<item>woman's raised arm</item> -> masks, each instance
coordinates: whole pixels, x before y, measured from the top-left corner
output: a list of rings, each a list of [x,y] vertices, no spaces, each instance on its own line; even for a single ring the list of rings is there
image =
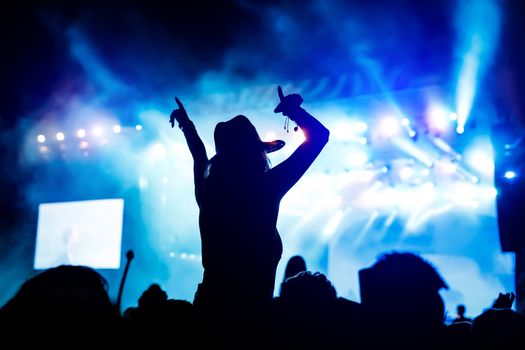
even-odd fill
[[[179,127],[183,132],[194,162],[194,173],[195,193],[198,205],[202,204],[200,200],[202,187],[207,165],[208,165],[208,159],[205,147],[196,130],[194,123],[190,120],[184,107],[180,100],[175,96],[175,100],[178,106],[178,109],[173,110],[170,116],[170,122],[173,129],[175,120],[178,122]]]
[[[277,113],[281,113],[296,122],[304,134],[305,140],[290,157],[269,171],[269,175],[274,189],[277,196],[281,197],[285,195],[288,191],[303,175],[317,157],[328,141],[329,137],[329,130],[299,105],[302,103],[302,97],[296,94],[284,96],[280,87],[278,87],[279,96],[281,101],[274,111]]]

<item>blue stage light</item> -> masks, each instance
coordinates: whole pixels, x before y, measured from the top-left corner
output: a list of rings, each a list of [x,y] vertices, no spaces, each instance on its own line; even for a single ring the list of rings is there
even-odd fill
[[[449,120],[446,109],[444,107],[437,105],[432,105],[429,109],[427,113],[428,123],[431,129],[436,130],[434,131],[442,132],[447,130],[449,126]]]
[[[84,138],[86,136],[86,132],[85,129],[78,129],[77,132],[77,137],[80,138]]]
[[[359,121],[361,122],[356,122],[354,126],[353,124],[353,128],[354,128],[356,132],[361,133],[363,133],[367,131],[368,129],[368,125],[364,122],[363,122]]]
[[[482,143],[472,142],[473,146],[468,148],[464,153],[464,158],[466,163],[480,174],[484,176],[489,177],[493,176],[495,167],[494,163],[494,159],[490,148],[490,144],[484,141]]]
[[[384,137],[391,137],[396,135],[399,134],[400,130],[400,126],[399,119],[398,121],[395,117],[389,116],[385,116],[380,122],[378,126],[380,134]]]
[[[509,180],[511,180],[517,177],[517,173],[516,172],[512,170],[509,170],[504,173],[504,177]]]
[[[150,158],[153,160],[158,160],[163,159],[166,155],[166,149],[164,145],[160,143],[154,143],[150,148]]]
[[[354,167],[360,167],[364,165],[368,162],[368,155],[365,153],[361,151],[353,151],[348,155],[347,160],[349,166]]]
[[[404,166],[406,167],[402,167],[399,171],[399,178],[400,176],[401,180],[405,181],[409,180],[412,177],[414,173],[414,169],[413,168],[409,166]]]
[[[37,141],[40,143],[44,143],[46,139],[44,135],[43,134],[39,134],[37,137]]]
[[[103,132],[103,131],[102,127],[98,126],[97,126],[93,128],[93,132],[94,136],[98,137],[102,136]]]

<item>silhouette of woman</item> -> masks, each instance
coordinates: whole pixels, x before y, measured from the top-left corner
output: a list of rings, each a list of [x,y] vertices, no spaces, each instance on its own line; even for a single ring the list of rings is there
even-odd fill
[[[195,296],[194,305],[205,308],[227,307],[232,308],[253,305],[264,305],[273,298],[276,269],[282,253],[282,243],[276,227],[280,201],[287,192],[304,174],[328,141],[330,131],[301,107],[302,97],[297,94],[284,96],[280,87],[278,87],[280,102],[273,112],[281,113],[297,123],[305,135],[305,140],[289,158],[271,169],[266,154],[284,147],[284,141],[262,142],[253,124],[244,115],[239,115],[228,121],[217,123],[214,133],[216,155],[209,161],[204,145],[180,100],[175,97],[178,107],[171,114],[170,121],[173,128],[175,119],[184,134],[194,161],[194,178],[196,199],[200,209],[199,220],[202,248],[203,279]]]

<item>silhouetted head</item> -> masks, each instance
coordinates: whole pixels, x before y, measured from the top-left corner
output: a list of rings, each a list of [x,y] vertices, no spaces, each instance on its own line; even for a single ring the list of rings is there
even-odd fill
[[[285,280],[282,286],[280,297],[283,303],[285,303],[289,305],[318,306],[337,301],[337,294],[334,287],[324,274],[317,272],[313,273],[309,271],[303,271]]]
[[[341,331],[344,326],[346,335],[350,330],[346,329],[349,324],[337,317],[341,309],[335,288],[324,274],[317,272],[303,271],[285,280],[282,285],[280,297],[277,301],[277,321],[280,340],[280,347],[286,348],[317,349],[325,349],[340,348],[344,344],[351,349],[353,344],[346,344],[341,341]]]
[[[168,299],[165,291],[161,289],[161,287],[157,284],[151,284],[146,291],[144,291],[138,301],[139,308],[151,308],[160,307],[164,305]]]
[[[269,166],[266,154],[278,150],[284,146],[284,141],[278,140],[267,142],[263,142],[253,124],[243,115],[239,115],[226,122],[221,122],[216,125],[214,133],[214,139],[217,156],[221,159],[229,161],[239,167],[246,167],[254,170],[263,172],[267,170]]]
[[[448,288],[445,282],[433,266],[419,256],[411,253],[394,253],[382,255],[373,266],[359,272],[362,305],[374,316],[393,323],[393,327],[400,326],[404,323],[410,323],[413,329],[436,330],[443,326],[444,312],[444,303],[438,291],[442,288]]]
[[[457,314],[462,317],[464,316],[466,309],[464,305],[461,304],[457,306]]]
[[[15,321],[23,322],[27,320],[51,322],[52,319],[58,326],[74,325],[75,322],[91,320],[104,321],[112,321],[116,314],[107,292],[107,283],[103,277],[93,269],[87,267],[63,265],[42,272],[24,283],[13,299],[9,302],[8,311]]]
[[[297,255],[290,258],[287,264],[284,275],[284,279],[286,279],[294,276],[301,272],[305,271],[307,270],[306,266],[306,262],[302,256]]]

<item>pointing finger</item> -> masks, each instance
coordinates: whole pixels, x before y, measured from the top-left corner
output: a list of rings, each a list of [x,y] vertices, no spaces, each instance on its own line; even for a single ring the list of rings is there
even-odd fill
[[[278,94],[281,101],[283,100],[285,96],[284,96],[281,86],[278,86]]]
[[[180,100],[176,97],[175,96],[175,100],[178,106],[181,110],[185,110],[184,106],[183,105]]]

